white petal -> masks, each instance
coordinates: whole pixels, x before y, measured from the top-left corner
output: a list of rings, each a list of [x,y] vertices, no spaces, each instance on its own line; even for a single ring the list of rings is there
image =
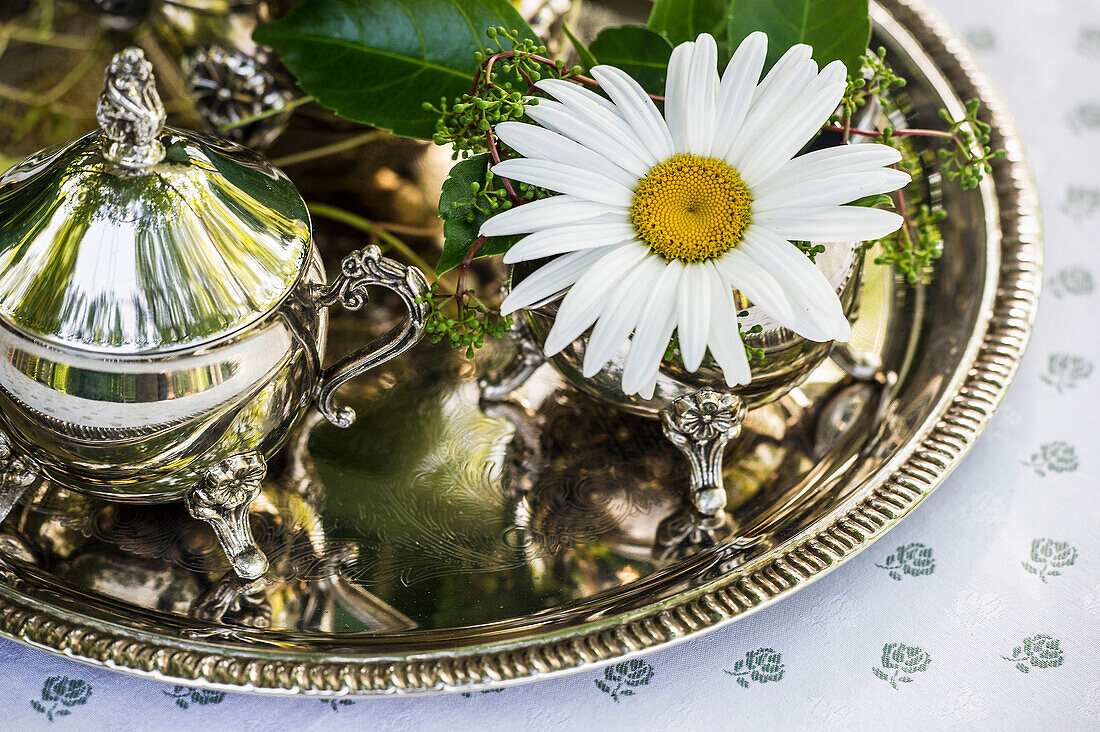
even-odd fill
[[[751,186],[768,177],[789,160],[810,141],[837,108],[846,88],[844,80],[819,83],[824,79],[833,79],[836,75],[835,70],[844,71],[844,64],[838,61],[832,64],[798,94],[790,103],[786,112],[770,130],[767,141],[747,153],[743,159],[740,171],[743,178]]]
[[[841,173],[809,179],[787,186],[783,189],[753,196],[753,215],[763,214],[774,209],[791,209],[797,207],[816,207],[845,204],[869,195],[892,192],[905,186],[910,180],[910,175],[906,172],[889,168],[851,173]]]
[[[551,161],[517,158],[503,161],[492,168],[493,173],[510,179],[550,190],[575,196],[579,198],[622,208],[628,208],[633,198],[632,191],[606,177],[590,171]]]
[[[511,291],[501,304],[501,314],[507,315],[524,308],[546,301],[572,285],[595,262],[610,250],[610,246],[573,252],[558,257],[534,271],[513,287]]]
[[[544,126],[576,141],[612,161],[632,174],[640,178],[647,174],[651,166],[640,158],[629,145],[618,139],[607,130],[603,129],[580,117],[563,105],[554,101],[543,100],[537,105],[524,108],[527,116]]]
[[[629,222],[590,222],[557,227],[529,234],[514,244],[504,255],[503,262],[509,264],[575,251],[619,244],[632,240],[636,232]]]
[[[766,55],[767,47],[767,34],[758,31],[748,35],[740,44],[722,75],[717,106],[715,131],[709,155],[715,157],[722,157],[729,148],[742,125],[749,108]]]
[[[861,206],[829,206],[816,208],[775,209],[765,214],[754,215],[753,222],[771,229],[784,239],[801,241],[826,242],[868,241],[879,239],[897,230],[903,222],[902,217],[894,212]]]
[[[610,66],[596,66],[589,71],[614,102],[620,113],[642,141],[654,154],[657,159],[664,160],[673,154],[672,137],[664,120],[652,99],[634,79],[620,69]]]
[[[788,49],[772,67],[757,87],[754,93],[754,101],[761,99],[768,94],[778,81],[789,79],[788,74],[795,69],[804,68],[811,59],[812,55],[812,47],[806,44],[796,44]]]
[[[723,157],[736,168],[740,168],[742,159],[748,152],[761,145],[767,145],[770,131],[786,113],[792,99],[815,77],[817,70],[816,64],[808,58],[801,60],[801,54],[794,53],[797,46],[787,53],[793,60],[780,73],[776,74],[779,63],[758,87],[743,125]],[[769,84],[769,78],[774,80]]]
[[[688,76],[694,46],[694,42],[683,42],[672,51],[667,71],[664,108],[666,122],[672,138],[674,151],[678,153],[688,152],[686,132],[687,117],[689,113],[687,92]]]
[[[558,94],[569,95],[574,90],[587,97],[589,101],[602,107],[613,114],[619,114],[619,111],[614,103],[598,94],[577,84],[557,79],[548,78],[538,81],[535,86],[560,101],[564,101]]]
[[[690,372],[697,370],[706,353],[711,314],[710,275],[712,270],[704,264],[687,264],[680,282],[677,305],[677,312],[679,343],[685,368]]]
[[[717,44],[711,35],[705,33],[699,35],[694,46],[688,73],[686,98],[687,108],[685,121],[687,152],[704,155],[709,154],[714,136],[716,107],[719,82],[717,70]]]
[[[625,343],[637,324],[645,305],[642,293],[650,293],[665,267],[664,259],[656,256],[649,256],[621,279],[607,299],[607,304],[592,331],[586,344],[582,372],[585,378],[590,378],[600,371],[610,359]]]
[[[645,383],[663,358],[676,323],[676,301],[679,284],[684,267],[677,259],[667,262],[664,270],[654,284],[642,313],[623,368],[622,385],[625,394],[635,394]]]
[[[800,324],[795,330],[805,337],[815,340],[831,340],[846,341],[850,336],[850,325],[844,315],[842,306],[834,290],[822,274],[807,257],[792,244],[764,227],[753,225],[745,233],[745,239],[738,248],[774,273],[787,292],[788,297],[795,305],[797,313],[806,315],[820,330],[805,330],[805,326]]]
[[[544,351],[547,356],[552,356],[570,344],[599,317],[607,303],[607,295],[624,272],[628,272],[650,254],[648,249],[640,245],[628,245],[614,248],[598,260],[576,281],[560,304],[554,323],[544,342]]]
[[[710,267],[713,278],[711,290],[711,322],[708,343],[712,356],[721,368],[728,386],[747,384],[751,381],[750,365],[737,327],[736,308],[730,288],[711,263]]]
[[[555,79],[545,79],[535,84],[552,96],[578,117],[606,131],[635,153],[637,157],[650,166],[659,162],[653,152],[643,145],[641,140],[615,107],[611,105],[610,109],[603,104],[608,102],[594,93],[573,83]]]
[[[621,217],[621,220],[628,220],[628,210],[565,195],[559,195],[514,206],[487,219],[481,227],[479,234],[485,236],[503,236],[530,233],[552,227],[589,220],[599,217]]]
[[[771,272],[743,252],[735,248],[712,262],[716,269],[731,287],[743,293],[755,305],[785,327],[789,327],[795,320],[794,306],[790,301],[783,286]]]
[[[639,397],[646,400],[652,399],[655,391],[656,383],[659,372],[659,368],[656,372],[655,370],[649,379],[638,391]]]
[[[776,190],[811,179],[846,172],[862,172],[893,165],[901,160],[901,152],[890,146],[877,143],[860,143],[862,144],[842,145],[817,150],[798,156],[783,165],[771,175],[756,184],[753,188],[754,196],[759,197]]]
[[[633,189],[637,181],[635,176],[621,168],[612,161],[587,147],[556,132],[540,126],[508,121],[499,124],[496,128],[497,137],[506,144],[527,158],[548,160],[590,170],[606,177],[629,189]]]

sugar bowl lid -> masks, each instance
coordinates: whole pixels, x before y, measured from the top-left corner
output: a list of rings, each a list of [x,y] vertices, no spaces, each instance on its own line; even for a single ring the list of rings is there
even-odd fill
[[[139,48],[129,48],[116,55],[108,67],[96,113],[101,129],[70,143],[35,153],[0,177],[0,320],[9,327],[51,344],[119,356],[178,350],[214,340],[247,326],[278,305],[296,283],[306,266],[310,247],[309,215],[303,199],[287,177],[252,151],[207,135],[163,126],[165,113],[155,87],[151,66]]]

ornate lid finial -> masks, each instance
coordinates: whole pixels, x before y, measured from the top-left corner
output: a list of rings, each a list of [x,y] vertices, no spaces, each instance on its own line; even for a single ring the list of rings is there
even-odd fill
[[[104,153],[109,160],[127,168],[141,169],[159,162],[164,157],[164,149],[157,138],[165,120],[165,111],[156,88],[152,67],[140,48],[130,47],[116,54],[105,71],[105,87],[98,100],[96,117],[110,143]]]

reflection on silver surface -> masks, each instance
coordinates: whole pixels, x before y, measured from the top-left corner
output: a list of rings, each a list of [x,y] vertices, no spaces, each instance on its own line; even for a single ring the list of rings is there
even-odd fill
[[[620,385],[628,347],[625,341],[603,369],[591,377],[583,376],[583,364],[587,335],[583,335],[549,360],[565,379],[581,390],[621,409],[655,418],[675,400],[724,383],[723,371],[708,352],[697,371],[688,372],[681,362],[666,360],[662,362],[653,396],[649,399],[623,393]],[[750,361],[752,382],[729,390],[752,409],[779,398],[795,387],[829,355],[834,343],[810,341],[781,326],[771,317],[736,293],[744,310],[739,322],[747,331],[758,325],[761,332],[745,334],[744,340],[749,346],[764,350],[764,358]],[[858,313],[865,250],[861,242],[839,242],[825,244],[825,251],[816,256],[814,264],[837,293],[846,316],[851,320]],[[511,334],[532,341],[521,347],[520,354],[500,383],[488,387],[490,393],[499,395],[508,385],[520,382],[522,374],[529,373],[534,361],[531,355],[540,352],[555,318],[558,302],[550,301],[524,313],[525,327]],[[854,125],[860,128],[871,128],[885,122],[876,102],[856,114]],[[510,277],[520,282],[534,270],[535,262],[513,266]],[[822,147],[840,144],[839,136],[823,135],[812,144]]]
[[[333,422],[350,425],[349,411],[334,409],[335,389],[416,344],[424,333],[426,278],[418,270],[384,258],[373,244],[344,258],[340,276],[328,287],[311,235],[306,204],[289,180],[252,151],[202,134],[163,128],[164,115],[149,65],[139,48],[116,53],[107,70],[96,114],[102,129],[70,144],[35,154],[0,177],[0,417],[6,437],[0,448],[0,519],[37,475],[79,493],[152,503],[185,497],[191,515],[211,524],[237,576],[257,581],[270,567],[251,534],[247,513],[265,473],[265,458],[274,454],[315,399]],[[373,285],[398,293],[408,314],[393,332],[328,367],[323,367],[328,309],[335,303],[352,310],[364,306]],[[225,602],[210,600],[224,614]]]
[[[3,526],[0,545],[23,547],[22,558],[0,556],[0,632],[60,653],[183,683],[292,694],[398,694],[478,689],[586,669],[716,628],[787,595],[843,562],[890,529],[942,481],[982,431],[1015,372],[1034,317],[1042,257],[1034,192],[1004,108],[951,36],[910,2],[887,0],[888,12],[874,5],[878,37],[909,82],[901,105],[914,124],[931,123],[941,105],[958,114],[961,98],[980,96],[989,107],[993,145],[1010,151],[979,190],[964,194],[920,181],[914,198],[939,201],[949,213],[946,249],[926,287],[902,288],[889,270],[868,265],[852,344],[877,356],[898,381],[887,392],[881,427],[872,435],[872,390],[825,361],[788,395],[748,414],[723,466],[728,522],[707,525],[678,517],[689,473],[657,422],[621,413],[566,386],[549,365],[538,370],[507,404],[479,406],[477,379],[500,370],[512,354],[488,348],[475,367],[444,348],[419,347],[348,386],[342,396],[360,417],[346,432],[312,416],[284,450],[276,453],[250,516],[251,532],[271,563],[272,583],[260,595],[229,604],[220,622],[193,616],[197,598],[219,595],[229,566],[209,528],[190,519],[182,505],[137,506],[100,501],[41,482]],[[340,355],[363,345],[358,321],[333,318],[330,348]]]

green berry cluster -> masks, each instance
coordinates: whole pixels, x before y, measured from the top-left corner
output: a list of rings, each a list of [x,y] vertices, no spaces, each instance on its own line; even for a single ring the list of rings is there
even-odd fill
[[[524,105],[536,103],[537,99],[528,95],[535,91],[534,84],[543,77],[566,78],[580,72],[580,67],[566,69],[562,61],[549,61],[546,47],[520,35],[518,31],[493,26],[487,30],[487,36],[496,49],[489,52],[477,51],[474,56],[478,69],[472,91],[456,100],[441,99],[439,107],[425,101],[423,108],[439,116],[433,140],[440,145],[452,145],[454,159],[489,150],[488,138],[493,128],[501,122],[521,119],[524,114]]]
[[[899,230],[877,242],[880,253],[874,261],[878,264],[890,264],[912,284],[918,283],[933,261],[942,255],[943,244],[941,224],[946,217],[946,212],[941,209],[933,209],[923,203],[902,226]]]
[[[892,90],[904,87],[907,81],[896,73],[885,61],[886,49],[880,46],[876,52],[867,52],[862,58],[860,73],[856,76],[848,75],[847,87],[840,106],[842,111],[832,118],[834,123],[843,123],[871,98],[877,99],[884,109],[890,106],[890,94]]]
[[[745,336],[762,332],[763,326],[758,324],[746,330],[739,321],[737,325],[739,336],[745,349],[746,355],[749,361],[762,360],[765,356],[764,348],[755,348],[748,345],[745,341]],[[683,367],[683,362],[678,340],[678,336],[674,333],[667,345],[663,360],[669,363]],[[743,310],[737,314],[739,318],[747,316],[748,312]]]
[[[824,252],[826,248],[823,244],[816,244],[806,241],[796,241],[798,240],[790,242],[807,256],[811,262],[816,262],[816,256]]]
[[[433,283],[429,293],[420,300],[428,305],[426,332],[432,343],[438,343],[446,338],[451,348],[465,349],[466,358],[472,358],[476,350],[484,345],[486,337],[497,338],[505,336],[512,324],[512,318],[490,309],[472,297],[457,298],[453,295],[441,290],[438,283]]]
[[[978,118],[980,103],[979,99],[971,99],[965,103],[966,115],[960,120],[954,120],[947,110],[941,108],[939,115],[949,126],[949,130],[954,136],[953,145],[938,151],[942,171],[947,180],[957,180],[961,189],[966,190],[976,188],[984,174],[991,171],[990,160],[1003,158],[1006,154],[1003,149],[994,150],[989,146],[991,126]]]
[[[467,207],[466,218],[468,223],[473,224],[510,208],[515,204],[510,193],[499,176],[495,176],[491,170],[487,170],[483,182],[473,181],[470,186],[471,198],[469,202],[453,201],[451,205],[455,209]],[[512,190],[521,202],[533,200],[551,195],[548,191],[523,183],[512,183]]]

